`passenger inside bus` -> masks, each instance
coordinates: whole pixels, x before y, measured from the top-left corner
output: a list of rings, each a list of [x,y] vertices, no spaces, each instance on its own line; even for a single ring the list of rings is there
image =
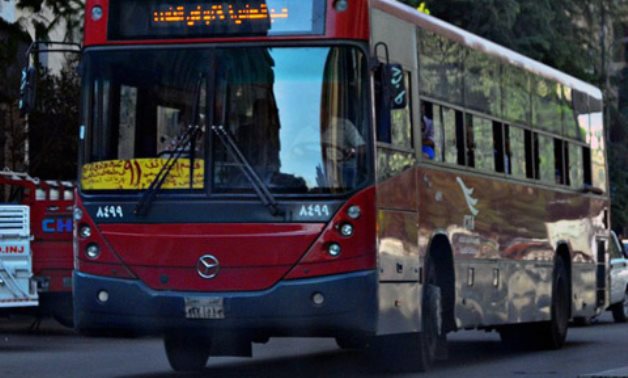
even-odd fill
[[[434,149],[435,145],[434,140],[434,129],[432,116],[429,114],[428,109],[426,102],[421,102],[421,112],[422,116],[421,119],[422,149],[423,157],[430,160],[434,160],[435,156],[435,152]],[[431,112],[431,103],[429,109]]]

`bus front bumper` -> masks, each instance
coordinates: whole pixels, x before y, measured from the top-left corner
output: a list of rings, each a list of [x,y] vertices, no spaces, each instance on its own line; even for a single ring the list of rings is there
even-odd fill
[[[152,290],[140,281],[96,276],[74,271],[74,317],[76,330],[87,333],[120,332],[144,335],[159,335],[174,331],[188,331],[208,333],[235,333],[243,335],[282,336],[334,336],[359,333],[372,335],[375,331],[377,314],[377,271],[366,271],[300,280],[281,281],[269,289],[257,292],[230,292],[216,293],[165,291]],[[224,313],[224,319],[187,319],[185,312],[185,298],[201,298],[205,297],[222,298]],[[315,293],[321,293],[324,299],[323,304],[314,304],[313,297]],[[105,290],[109,298],[103,303],[97,296]]]

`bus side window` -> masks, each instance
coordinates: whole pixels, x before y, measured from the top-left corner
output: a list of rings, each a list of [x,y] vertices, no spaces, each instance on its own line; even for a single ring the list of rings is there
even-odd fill
[[[591,160],[591,152],[590,148],[586,147],[582,147],[583,175],[584,185],[588,185],[588,186],[592,185],[592,181]]]
[[[495,171],[501,173],[512,174],[512,155],[510,141],[510,130],[509,125],[493,121],[493,135],[495,159]]]
[[[473,159],[475,167],[484,171],[494,172],[495,168],[496,153],[495,149],[493,123],[489,120],[484,118],[473,116],[473,127],[474,147],[472,151],[474,159]],[[501,155],[503,158],[503,150]]]
[[[455,128],[456,134],[457,160],[457,165],[466,165],[466,152],[465,133],[464,116],[462,112],[456,111],[455,114]]]
[[[563,157],[564,161],[563,164],[564,180],[564,185],[570,186],[571,184],[571,176],[569,168],[570,157],[569,152],[569,145],[565,140],[563,143]]]
[[[559,139],[554,139],[554,150],[555,172],[555,177],[556,183],[561,185],[566,184],[567,180],[565,173],[566,173],[563,156],[564,151],[564,147],[566,143]]]
[[[421,104],[421,153],[424,159],[439,161],[442,161],[442,127],[440,108],[439,106],[427,101],[422,101]]]
[[[475,167],[475,149],[474,124],[474,117],[470,114],[464,114],[463,134],[461,140],[464,144],[462,149],[463,153],[459,162],[461,165],[465,165],[469,167]]]
[[[509,128],[509,131],[507,139],[507,145],[509,145],[512,174],[514,177],[521,178],[532,177],[527,175],[528,166],[531,168],[531,162],[529,163],[528,161],[526,145],[526,130],[514,126]]]
[[[557,176],[561,173],[556,171],[554,148],[554,140],[552,137],[544,135],[538,135],[540,168],[540,181],[547,183],[555,183],[561,179]]]
[[[434,130],[433,128],[434,156],[434,160],[440,162],[444,161],[445,143],[445,134],[443,128],[444,121],[443,114],[441,111],[442,107],[438,105],[433,105],[432,111],[433,117],[433,122]]]
[[[540,162],[538,134],[533,132],[529,130],[524,130],[525,148],[526,174],[526,178],[535,179],[540,179],[539,170]]]
[[[568,149],[568,154],[569,158],[568,165],[570,181],[570,186],[577,189],[581,188],[584,184],[583,160],[582,155],[582,147],[576,145],[572,145],[572,147]]]
[[[444,150],[444,162],[451,164],[457,164],[458,158],[458,151],[456,133],[456,111],[445,107],[441,107],[443,136]]]

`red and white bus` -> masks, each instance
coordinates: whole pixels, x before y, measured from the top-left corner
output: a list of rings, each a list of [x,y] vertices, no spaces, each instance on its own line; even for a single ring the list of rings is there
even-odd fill
[[[593,86],[391,0],[251,0],[186,2],[173,0],[87,0],[82,66],[82,117],[78,193],[75,210],[74,308],[76,329],[85,333],[114,330],[163,335],[168,359],[175,370],[203,369],[209,355],[251,355],[251,343],[278,336],[335,337],[341,348],[394,345],[391,356],[425,369],[446,346],[446,334],[461,329],[498,330],[505,341],[558,349],[564,342],[569,318],[593,316],[606,306],[609,203],[601,92]]]

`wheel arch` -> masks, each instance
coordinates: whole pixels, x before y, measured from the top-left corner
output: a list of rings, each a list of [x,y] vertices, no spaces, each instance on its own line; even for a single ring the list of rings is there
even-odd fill
[[[567,242],[559,242],[557,245],[555,255],[555,259],[561,259],[565,267],[567,273],[568,285],[568,297],[570,301],[571,305],[569,306],[570,310],[569,315],[571,317],[573,313],[573,283],[571,251]]]
[[[443,233],[437,233],[433,235],[428,246],[426,256],[426,261],[429,260],[430,264],[434,264],[436,273],[436,282],[441,290],[442,312],[443,330],[445,333],[456,330],[455,315],[455,310],[456,282],[453,255],[453,249],[447,235]]]

